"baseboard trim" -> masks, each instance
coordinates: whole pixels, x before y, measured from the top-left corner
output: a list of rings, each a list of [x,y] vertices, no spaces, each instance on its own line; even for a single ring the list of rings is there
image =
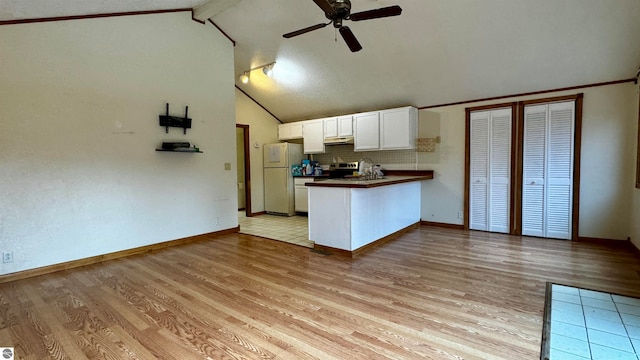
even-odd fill
[[[464,225],[458,224],[451,224],[447,223],[433,222],[421,220],[420,223],[421,226],[430,226],[444,228],[460,230],[464,230]]]
[[[261,215],[265,215],[266,213],[266,211],[262,211],[260,212],[255,212],[248,215],[248,217],[252,217]]]
[[[590,237],[585,237],[579,236],[577,240],[575,241],[580,242],[589,243],[606,244],[610,245],[611,244],[615,244],[623,246],[627,246],[630,242],[630,241],[626,239],[624,240],[620,240],[604,238]]]
[[[1,275],[0,276],[0,284],[33,277],[37,276],[75,268],[98,263],[106,261],[159,250],[169,247],[181,245],[200,241],[211,240],[211,238],[233,233],[239,232],[239,226],[236,227],[209,233],[178,239],[120,251],[95,256],[71,261],[42,267]]]
[[[417,222],[384,237],[377,240],[352,251],[330,247],[322,245],[314,244],[314,250],[318,252],[341,255],[346,256],[353,258],[371,249],[381,245],[392,240],[409,231],[419,227],[421,222]]]

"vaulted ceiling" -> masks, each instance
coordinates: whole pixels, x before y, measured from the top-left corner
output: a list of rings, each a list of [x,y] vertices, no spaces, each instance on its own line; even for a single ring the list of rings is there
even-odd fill
[[[402,15],[366,21],[345,21],[363,46],[361,51],[352,53],[332,25],[289,39],[282,38],[282,34],[327,21],[323,11],[311,0],[136,0],[1,0],[0,5],[0,21],[78,15],[184,8],[211,8],[212,19],[235,43],[235,73],[236,85],[284,122],[405,105],[420,107],[476,99],[635,78],[640,62],[640,0],[351,0],[353,13],[397,4],[403,8]],[[270,79],[258,70],[251,72],[250,83],[244,84],[237,79],[244,71],[275,61],[274,74]]]

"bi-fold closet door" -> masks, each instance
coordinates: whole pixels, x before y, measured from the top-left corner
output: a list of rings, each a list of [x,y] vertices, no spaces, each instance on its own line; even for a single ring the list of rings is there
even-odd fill
[[[505,233],[510,233],[511,208],[510,204],[511,194],[511,187],[512,127],[512,108],[495,109],[495,110],[472,111],[469,115],[470,142],[469,195],[469,229]]]
[[[524,109],[523,129],[522,188],[522,235],[564,239],[571,239],[572,235],[574,151],[575,115],[575,101],[570,101],[556,103],[528,105]]]

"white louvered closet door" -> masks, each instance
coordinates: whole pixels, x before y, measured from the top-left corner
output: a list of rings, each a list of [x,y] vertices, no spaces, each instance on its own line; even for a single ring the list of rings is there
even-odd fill
[[[474,112],[470,113],[470,126],[471,130],[470,149],[470,229],[496,232],[509,233],[510,203],[511,145],[511,129],[512,123],[511,108],[495,110]]]
[[[565,239],[571,239],[572,229],[573,170],[575,102],[567,102],[527,106],[525,110],[524,124],[523,165],[522,234],[526,235]]]
[[[490,144],[490,170],[489,225],[489,231],[494,232],[509,233],[510,205],[510,186],[511,164],[511,142],[512,126],[511,109],[492,110],[490,126],[491,133]]]
[[[482,111],[470,113],[470,193],[469,197],[470,205],[470,229],[488,231],[488,197],[489,143],[489,123],[490,111]]]

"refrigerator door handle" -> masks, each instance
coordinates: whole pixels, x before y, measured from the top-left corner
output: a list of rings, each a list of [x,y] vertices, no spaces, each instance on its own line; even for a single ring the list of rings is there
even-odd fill
[[[284,186],[286,190],[288,187],[288,174],[285,174],[284,179]]]

